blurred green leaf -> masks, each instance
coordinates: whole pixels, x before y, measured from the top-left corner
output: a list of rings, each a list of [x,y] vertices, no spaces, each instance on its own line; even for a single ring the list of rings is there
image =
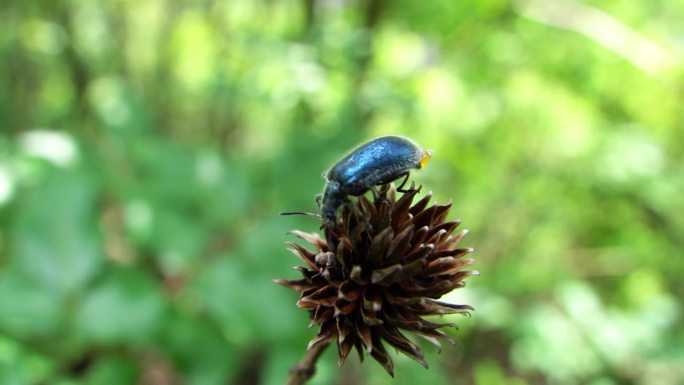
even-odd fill
[[[27,277],[19,271],[13,270],[0,271],[0,323],[1,328],[21,336],[48,335],[58,329],[63,312],[61,303],[63,297],[49,285],[42,281],[37,281],[32,277]]]
[[[18,342],[0,335],[0,383],[10,385],[18,385],[30,383],[38,383],[43,382],[49,379],[53,370],[53,365],[48,358],[31,352],[26,349]]]
[[[95,286],[84,299],[77,316],[76,325],[78,334],[89,340],[105,344],[109,344],[125,342],[136,343],[145,343],[150,341],[160,329],[165,307],[164,301],[158,287],[152,278],[143,272],[127,268],[120,268],[111,272],[104,281]]]
[[[100,235],[97,226],[96,206],[97,181],[84,171],[56,171],[38,188],[23,197],[14,226],[15,257],[13,261],[26,276],[41,282],[57,292],[67,292],[80,288],[96,271],[103,260]]]
[[[236,353],[235,348],[222,334],[218,324],[208,322],[202,317],[197,317],[194,313],[182,312],[172,312],[166,320],[165,326],[162,332],[164,349],[173,357],[188,384],[199,385],[208,385],[220,382],[236,371],[240,355]]]
[[[106,357],[97,361],[89,370],[83,383],[89,385],[115,385],[123,383],[134,383],[138,376],[138,364],[127,359],[114,357]]]

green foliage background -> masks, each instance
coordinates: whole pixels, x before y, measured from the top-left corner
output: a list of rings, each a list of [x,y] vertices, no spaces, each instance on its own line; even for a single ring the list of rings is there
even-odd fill
[[[310,218],[277,216],[283,210],[317,210],[313,198],[323,187],[322,173],[354,145],[383,134],[406,135],[435,153],[430,165],[412,176],[440,201],[454,201],[452,216],[462,218],[481,274],[447,299],[476,307],[471,319],[456,318],[460,345],[438,353],[426,345],[430,370],[397,355],[397,384],[684,384],[684,331],[682,325],[684,218],[684,108],[684,3],[680,0],[579,2],[574,0],[464,1],[185,0],[5,1],[0,7],[0,384],[280,384],[315,332],[307,327],[307,315],[295,307],[296,294],[272,283],[273,278],[296,276],[296,259],[283,248],[287,229],[317,230],[318,223]],[[384,384],[392,381],[376,363],[352,358],[339,370],[331,348],[323,357],[313,384]]]

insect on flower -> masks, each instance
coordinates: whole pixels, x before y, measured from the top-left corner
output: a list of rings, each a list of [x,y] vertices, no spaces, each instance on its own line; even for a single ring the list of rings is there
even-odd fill
[[[297,231],[290,232],[313,246],[311,249],[295,243],[289,243],[291,250],[304,264],[295,268],[303,275],[298,279],[276,279],[277,283],[299,292],[298,307],[308,311],[312,326],[320,327],[317,334],[310,342],[306,352],[317,355],[330,344],[336,341],[338,350],[338,364],[342,365],[352,349],[356,349],[361,360],[368,354],[383,366],[389,374],[393,375],[393,361],[387,349],[388,344],[424,366],[428,366],[421,347],[410,339],[411,335],[423,338],[440,349],[442,340],[454,344],[456,340],[441,328],[455,325],[449,322],[443,323],[431,316],[454,314],[469,315],[473,308],[468,305],[445,302],[439,299],[451,291],[465,286],[467,277],[479,274],[467,267],[474,261],[466,256],[474,250],[459,245],[468,230],[456,231],[461,221],[447,219],[451,205],[429,204],[431,194],[415,200],[420,189],[412,189],[398,196],[392,184],[380,186],[372,200],[364,196],[341,206],[336,226],[324,228],[325,238],[316,233]],[[310,362],[306,361],[304,368],[312,369]]]

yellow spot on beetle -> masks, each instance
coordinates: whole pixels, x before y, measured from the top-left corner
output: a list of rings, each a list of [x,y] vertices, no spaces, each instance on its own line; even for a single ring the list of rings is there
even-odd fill
[[[424,167],[429,161],[432,155],[432,153],[430,150],[426,150],[428,151],[425,151],[420,161],[420,167]]]

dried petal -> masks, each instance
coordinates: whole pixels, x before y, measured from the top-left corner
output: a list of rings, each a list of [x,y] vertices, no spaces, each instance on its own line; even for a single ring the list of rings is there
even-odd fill
[[[310,350],[313,347],[318,344],[329,340],[335,337],[336,331],[336,322],[329,321],[321,326],[321,330],[319,332],[309,343],[306,350]]]
[[[316,287],[310,280],[306,279],[292,280],[277,279],[273,281],[278,284],[282,285],[297,291],[302,291]]]
[[[409,213],[413,215],[415,217],[417,213],[423,212],[429,201],[432,197],[432,192],[427,193],[422,199],[417,202],[410,208]]]
[[[413,224],[417,227],[430,226],[433,224],[432,220],[437,210],[437,206],[432,206],[416,214],[412,220]]]
[[[318,306],[313,313],[312,317],[312,321],[309,326],[310,327],[321,324],[330,320],[334,317],[334,309],[329,307]]]
[[[392,264],[400,261],[402,258],[408,251],[413,234],[414,230],[414,226],[410,225],[396,235],[389,245],[386,258],[386,264]]]
[[[430,226],[423,226],[418,229],[415,233],[412,240],[412,244],[414,245],[418,245],[418,246],[424,243],[430,230]]]
[[[444,257],[450,256],[456,258],[458,258],[467,254],[475,250],[472,248],[457,248],[457,249],[437,251],[430,254],[430,259],[438,259]]]
[[[310,294],[303,297],[298,301],[297,305],[300,307],[309,307],[310,304],[329,306],[333,306],[337,297],[337,289],[333,286],[325,286]]]
[[[367,352],[370,353],[373,347],[371,329],[369,325],[365,322],[357,321],[356,328],[357,335],[361,340],[366,348]]]
[[[408,222],[408,217],[409,213],[410,205],[413,199],[419,190],[411,190],[407,193],[403,194],[401,198],[393,205],[392,210],[392,227],[397,230],[401,223]]]
[[[335,311],[334,316],[336,317],[342,315],[348,315],[357,309],[359,305],[359,301],[348,301],[343,299],[339,299],[335,302],[334,307]]]
[[[439,250],[446,250],[450,249],[463,239],[468,233],[469,231],[466,229],[464,229],[455,236],[451,236],[436,249]]]
[[[453,204],[449,203],[445,205],[438,205],[436,206],[436,210],[433,219],[433,223],[438,224],[443,223],[445,218],[448,213],[448,209],[449,210]]]
[[[458,220],[456,221],[446,222],[436,226],[432,227],[429,232],[428,237],[430,237],[435,233],[439,231],[444,230],[448,233],[446,234],[451,234],[454,230],[461,222],[462,221]]]
[[[469,315],[473,308],[468,305],[464,305],[452,304],[429,299],[426,299],[422,307],[423,309],[417,311],[417,314],[421,314],[421,311],[424,314],[460,314]]]
[[[314,246],[319,252],[323,252],[328,250],[326,241],[317,234],[315,233],[308,233],[297,230],[292,230],[287,233],[296,236],[306,241]]]
[[[339,298],[344,299],[348,301],[356,301],[363,293],[362,288],[353,282],[348,280],[342,283],[339,287],[339,295],[338,293]]]
[[[415,261],[422,260],[426,259],[431,252],[434,248],[434,245],[430,244],[422,245],[416,250],[407,255],[402,259],[402,263],[409,264]]]
[[[424,358],[423,352],[418,346],[409,340],[395,327],[388,325],[379,329],[381,336],[391,345],[418,362],[427,369],[428,365]]]
[[[351,328],[344,322],[343,318],[337,317],[338,341],[338,350],[339,356],[338,361],[338,365],[341,366],[344,362],[354,344],[355,340],[355,334],[353,334]]]
[[[430,275],[443,275],[454,274],[460,271],[464,267],[472,263],[474,261],[471,259],[458,259],[451,257],[443,257],[435,260],[429,263],[425,272]]]
[[[394,377],[393,368],[393,363],[390,357],[384,347],[379,337],[374,336],[370,354],[376,361],[380,363],[390,376]]]
[[[318,265],[316,264],[315,259],[316,254],[303,247],[291,242],[285,242],[290,246],[289,250],[303,261],[310,267],[314,269],[318,269]]]
[[[370,246],[367,253],[367,263],[374,267],[379,267],[383,265],[384,258],[387,251],[393,235],[393,231],[391,227],[387,227],[374,237]]]
[[[374,270],[371,276],[371,283],[376,284],[383,286],[389,285],[389,284],[393,283],[392,277],[396,274],[403,269],[402,264],[396,264],[385,268]]]

